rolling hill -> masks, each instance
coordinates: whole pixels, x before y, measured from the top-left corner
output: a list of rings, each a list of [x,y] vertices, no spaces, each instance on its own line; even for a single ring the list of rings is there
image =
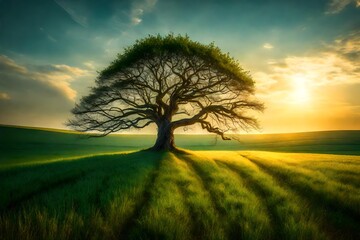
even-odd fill
[[[243,135],[240,142],[215,142],[213,135],[176,135],[178,145],[193,150],[183,150],[175,153],[140,150],[152,145],[154,135],[114,135],[104,138],[86,138],[82,135],[66,131],[0,126],[0,239],[238,239],[359,239],[360,211],[360,175],[359,136],[359,131],[346,131],[261,135]]]
[[[88,138],[87,135],[81,134],[71,131],[51,129],[34,128],[30,128],[14,126],[6,126],[2,125],[0,128],[0,167],[7,164],[24,163],[34,161],[45,161],[90,155],[116,152],[131,151],[149,148],[153,145],[156,135],[122,134],[116,134],[101,138]],[[305,152],[322,153],[345,154],[360,154],[360,131],[327,131],[323,132],[312,132],[280,134],[250,134],[238,135],[239,142],[234,140],[230,141],[217,140],[214,135],[175,135],[175,143],[181,148],[192,150],[255,150],[285,152]]]

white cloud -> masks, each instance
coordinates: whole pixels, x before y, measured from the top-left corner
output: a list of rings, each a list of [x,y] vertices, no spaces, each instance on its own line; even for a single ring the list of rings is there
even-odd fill
[[[312,84],[317,86],[321,85],[334,84],[346,84],[358,82],[360,81],[360,75],[355,71],[360,69],[358,64],[343,57],[335,52],[324,52],[316,56],[292,57],[288,57],[284,60],[286,67],[276,67],[272,70],[283,77],[288,77],[296,75],[300,75],[312,82]]]
[[[0,70],[2,71],[7,70],[11,70],[11,72],[15,72],[23,74],[27,73],[27,69],[24,67],[19,65],[14,61],[8,57],[4,55],[0,55]]]
[[[34,72],[33,75],[35,80],[41,81],[55,88],[64,94],[66,97],[72,101],[76,101],[75,100],[77,93],[70,85],[71,82],[75,80],[79,77],[87,75],[88,71],[76,67],[72,67],[67,65],[62,64],[60,65],[50,65],[53,69],[49,71],[41,72]]]
[[[133,17],[131,20],[134,25],[137,25],[142,22],[142,19],[137,17]]]
[[[33,70],[32,68],[28,68],[17,63],[13,60],[4,55],[0,55],[0,69],[2,74],[8,76],[9,79],[16,79],[20,77],[27,79],[31,81],[41,82],[43,84],[56,90],[70,100],[75,101],[76,96],[77,92],[70,86],[70,83],[78,78],[89,74],[89,72],[85,70],[75,67],[69,66],[64,64],[54,65],[36,66]]]
[[[274,59],[269,59],[267,62],[268,65],[273,65],[279,63]]]
[[[271,101],[282,101],[285,99],[290,99],[298,89],[298,93],[302,92],[305,97],[305,90],[311,92],[320,89],[324,86],[336,86],[354,84],[360,84],[360,39],[356,33],[337,40],[323,50],[315,54],[302,56],[289,56],[278,62],[271,60],[269,66],[270,71],[264,72],[257,72],[253,74],[254,78],[257,82],[257,86],[260,96],[264,99]]]
[[[142,14],[143,16],[144,10],[139,8],[134,8],[136,9],[132,9],[132,11],[131,16],[132,16],[131,20],[134,25],[136,25],[140,23],[141,23],[142,19],[141,18]]]
[[[275,47],[269,43],[265,43],[263,46],[263,48],[268,49],[272,49]]]
[[[74,107],[74,103],[77,93],[74,88],[87,78],[94,78],[92,71],[62,64],[48,65],[26,65],[18,62],[6,56],[0,55],[0,123],[7,124],[42,126],[64,128],[63,124],[70,115],[70,110]],[[79,92],[83,91],[79,88]]]
[[[327,14],[336,14],[340,12],[346,7],[351,4],[353,4],[357,7],[360,7],[360,0],[331,0],[329,3],[325,12]]]
[[[87,67],[87,69],[91,70],[95,70],[96,69],[94,61],[86,61],[88,62],[84,62],[83,65]]]
[[[337,53],[349,56],[357,57],[360,62],[360,31],[359,31],[349,34],[348,36],[336,39],[334,44],[327,45],[328,48],[332,50],[337,52]]]
[[[145,12],[148,12],[152,10],[156,4],[157,2],[157,0],[143,0],[141,1],[135,1],[132,6],[130,13],[130,18],[131,22],[133,25],[137,25],[141,23],[142,21],[142,17]]]
[[[64,64],[59,64],[61,65],[52,65],[53,67],[57,69],[61,72],[63,72],[67,74],[69,74],[76,77],[77,76],[82,76],[87,74],[87,71],[76,67],[69,66]]]
[[[76,97],[77,93],[74,89],[71,88],[70,83],[73,79],[73,77],[69,75],[65,74],[44,73],[34,73],[33,75],[36,80],[48,85],[56,89],[68,98],[69,100],[74,101]]]
[[[2,92],[0,92],[0,100],[10,100],[11,99],[8,93]]]

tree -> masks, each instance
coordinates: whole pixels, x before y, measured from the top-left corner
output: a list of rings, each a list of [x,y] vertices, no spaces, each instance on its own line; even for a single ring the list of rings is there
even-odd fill
[[[76,130],[84,132],[91,131],[99,131],[102,137],[110,133],[132,128],[140,129],[155,123],[157,127],[157,138],[153,150],[171,150],[175,148],[173,131],[178,128],[198,124],[207,131],[219,135],[225,140],[231,139],[225,133],[240,129],[258,128],[258,124],[256,119],[245,114],[247,110],[262,110],[264,105],[251,98],[254,92],[254,82],[249,74],[242,69],[237,62],[227,54],[222,53],[220,49],[213,44],[205,45],[190,40],[188,36],[176,36],[172,34],[165,36],[150,36],[138,41],[132,46],[127,48],[107,68],[100,72],[96,82],[89,95],[82,98],[72,111],[74,118],[67,123]]]

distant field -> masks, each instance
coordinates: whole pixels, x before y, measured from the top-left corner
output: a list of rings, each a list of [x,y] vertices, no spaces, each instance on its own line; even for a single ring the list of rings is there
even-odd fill
[[[18,164],[52,160],[98,154],[140,150],[151,147],[154,143],[156,135],[113,135],[102,138],[88,138],[83,134],[79,134],[69,131],[57,131],[45,129],[28,128],[5,126],[0,126],[0,167],[12,164]],[[177,135],[175,141],[179,147],[191,150],[257,150],[283,152],[303,152],[360,155],[360,131],[331,131],[327,132],[311,132],[307,133],[250,135],[239,135],[239,141],[224,141],[220,139],[216,140],[215,136],[211,135]]]
[[[359,131],[350,131],[271,135],[244,136],[242,146],[237,142],[233,143],[215,142],[212,136],[178,136],[178,145],[194,149],[175,153],[139,151],[152,145],[153,136],[112,136],[101,139],[81,139],[77,134],[31,129],[0,127],[0,239],[291,239],[360,239],[360,156],[356,156],[359,152]],[[311,152],[334,152],[338,154],[316,154]],[[268,151],[253,151],[257,147]]]

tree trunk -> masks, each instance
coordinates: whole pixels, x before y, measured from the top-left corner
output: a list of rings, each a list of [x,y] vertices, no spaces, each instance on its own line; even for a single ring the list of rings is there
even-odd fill
[[[166,120],[165,120],[159,124],[158,127],[158,132],[156,142],[152,149],[157,150],[171,150],[175,149],[174,138],[173,131],[170,121]]]

